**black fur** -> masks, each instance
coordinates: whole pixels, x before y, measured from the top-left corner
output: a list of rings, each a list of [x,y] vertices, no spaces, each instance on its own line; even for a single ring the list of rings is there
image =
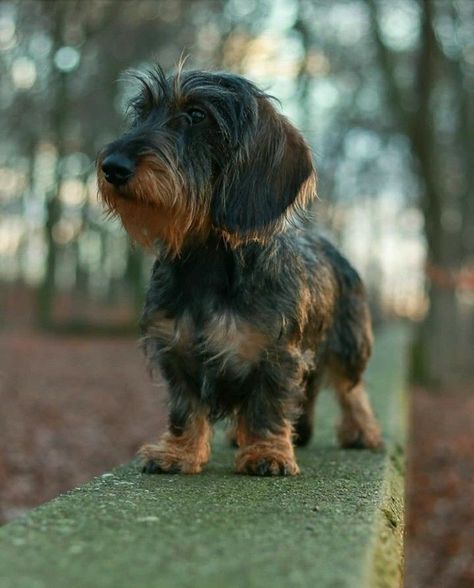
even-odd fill
[[[324,372],[330,369],[341,381],[357,387],[371,351],[371,328],[364,288],[356,272],[328,241],[318,236],[307,212],[314,193],[315,174],[309,149],[299,132],[273,108],[269,97],[244,78],[223,73],[186,72],[167,78],[159,68],[140,78],[144,90],[131,102],[132,122],[130,130],[105,149],[103,156],[121,152],[138,164],[144,156],[152,156],[162,167],[152,173],[169,174],[173,182],[181,184],[176,192],[180,208],[190,215],[177,249],[170,253],[165,236],[156,235],[156,258],[141,322],[143,345],[152,372],[158,370],[165,376],[170,388],[170,433],[175,440],[184,435],[197,414],[203,414],[212,421],[229,416],[245,423],[245,434],[257,440],[280,434],[294,423],[298,443],[306,444],[312,435],[313,403]],[[139,175],[129,186],[110,187],[99,173],[104,198],[126,221],[129,208],[120,208],[120,199],[138,200]],[[241,470],[259,474],[287,473],[289,463],[263,455],[261,464],[243,465]],[[146,199],[146,214],[159,214],[161,194]],[[192,230],[200,214],[200,230]],[[161,465],[149,467],[147,471],[161,471]],[[370,408],[367,422],[372,426]],[[290,466],[295,474],[298,466]]]
[[[145,352],[152,366],[160,365],[171,387],[171,424],[177,428],[183,425],[189,412],[202,402],[210,407],[212,420],[231,415],[236,408],[244,408],[253,429],[260,431],[277,429],[283,417],[291,412],[296,415],[304,396],[303,375],[319,373],[331,359],[340,363],[349,378],[357,382],[370,354],[370,336],[365,325],[367,311],[363,286],[356,272],[329,242],[320,237],[292,229],[265,245],[252,243],[231,250],[222,238],[212,238],[202,245],[192,247],[176,259],[161,258],[155,262],[141,323]],[[236,315],[253,324],[256,330],[267,334],[272,342],[262,359],[243,377],[229,369],[204,346],[201,334],[213,316],[226,314]],[[191,316],[194,327],[194,344],[184,351],[164,345],[161,340],[147,335],[159,311],[179,322],[185,313]],[[313,319],[300,334],[299,297],[303,286],[310,286]],[[288,350],[288,342],[296,338],[304,345],[301,352]],[[304,350],[314,355],[315,366],[304,357]]]

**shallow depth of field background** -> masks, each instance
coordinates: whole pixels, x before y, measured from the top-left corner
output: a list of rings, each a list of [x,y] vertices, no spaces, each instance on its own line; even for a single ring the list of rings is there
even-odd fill
[[[152,258],[131,245],[117,221],[106,220],[97,198],[94,163],[99,148],[123,131],[127,100],[136,88],[123,74],[130,68],[146,68],[156,60],[169,71],[184,53],[189,68],[223,69],[249,77],[280,100],[282,111],[302,130],[313,150],[319,175],[319,198],[314,211],[321,229],[337,243],[361,273],[368,287],[376,327],[398,319],[412,323],[413,416],[409,494],[407,586],[470,586],[474,584],[473,539],[474,508],[467,497],[474,495],[474,62],[474,3],[470,0],[63,0],[3,0],[0,4],[0,403],[0,519],[5,521],[133,455],[140,443],[156,435],[165,422],[162,386],[155,390],[147,380],[135,341],[137,319]]]

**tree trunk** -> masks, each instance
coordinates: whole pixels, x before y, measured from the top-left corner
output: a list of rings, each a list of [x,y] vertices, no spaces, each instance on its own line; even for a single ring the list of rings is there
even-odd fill
[[[471,223],[472,215],[462,214],[462,229],[457,231],[451,229],[443,219],[450,208],[461,212],[460,204],[464,197],[447,185],[443,168],[448,150],[441,148],[434,123],[433,96],[440,80],[445,82],[447,59],[438,44],[434,30],[435,4],[432,0],[419,0],[419,6],[422,14],[418,58],[415,74],[414,94],[416,98],[415,112],[410,112],[404,105],[404,100],[394,74],[396,65],[394,56],[384,44],[378,23],[377,4],[372,0],[368,0],[371,10],[374,38],[378,51],[380,65],[385,77],[387,93],[387,103],[398,120],[400,127],[409,139],[413,156],[423,183],[420,205],[424,218],[427,253],[427,291],[429,298],[429,310],[419,330],[414,353],[414,376],[425,383],[442,385],[458,379],[461,374],[467,375],[472,369],[472,337],[468,336],[471,345],[465,345],[461,332],[470,321],[463,321],[455,277],[466,255],[466,237],[474,228]],[[453,139],[450,149],[464,154],[466,135],[466,105],[469,101],[460,104],[458,115],[459,136]],[[462,171],[468,191],[472,189],[472,170],[465,157]],[[457,94],[462,95],[466,91],[462,83],[458,83]]]
[[[59,195],[60,185],[60,168],[59,164],[64,153],[64,129],[66,117],[68,92],[66,74],[57,70],[52,75],[57,76],[56,80],[52,80],[51,85],[52,96],[51,104],[50,136],[56,148],[56,160],[55,164],[54,185],[52,191],[46,195],[46,219],[44,229],[46,245],[46,262],[44,275],[38,291],[37,306],[37,317],[38,325],[42,328],[50,328],[53,322],[53,310],[56,285],[56,274],[58,251],[58,246],[54,238],[54,227],[61,217],[62,206]],[[54,7],[47,8],[52,11],[53,27],[52,35],[53,43],[52,56],[61,47],[63,27],[70,7],[66,4],[59,3]]]

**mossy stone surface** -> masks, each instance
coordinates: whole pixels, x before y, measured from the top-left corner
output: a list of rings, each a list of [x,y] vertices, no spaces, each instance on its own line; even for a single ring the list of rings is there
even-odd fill
[[[120,467],[34,510],[26,516],[0,529],[0,587],[5,588],[124,588],[134,587],[193,588],[282,587],[354,588],[370,586],[401,586],[404,468],[406,364],[407,330],[394,326],[377,336],[374,356],[366,378],[368,390],[384,431],[385,450],[377,452],[338,449],[333,426],[337,415],[332,397],[325,391],[318,402],[317,434],[310,447],[297,451],[302,474],[294,478],[259,478],[234,475],[233,470],[233,451],[224,443],[222,434],[216,435],[212,460],[200,476],[142,475],[136,462]]]

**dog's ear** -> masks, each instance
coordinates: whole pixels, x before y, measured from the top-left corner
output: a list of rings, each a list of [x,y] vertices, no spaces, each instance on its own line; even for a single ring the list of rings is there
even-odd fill
[[[247,238],[265,238],[273,234],[283,226],[285,220],[291,220],[292,216],[305,210],[309,201],[315,196],[315,173],[310,150],[301,134],[290,124],[288,120],[277,112],[266,97],[259,96],[256,100],[258,105],[252,120],[248,121],[253,128],[226,165],[217,181],[211,208],[212,220],[214,226],[238,242]]]

